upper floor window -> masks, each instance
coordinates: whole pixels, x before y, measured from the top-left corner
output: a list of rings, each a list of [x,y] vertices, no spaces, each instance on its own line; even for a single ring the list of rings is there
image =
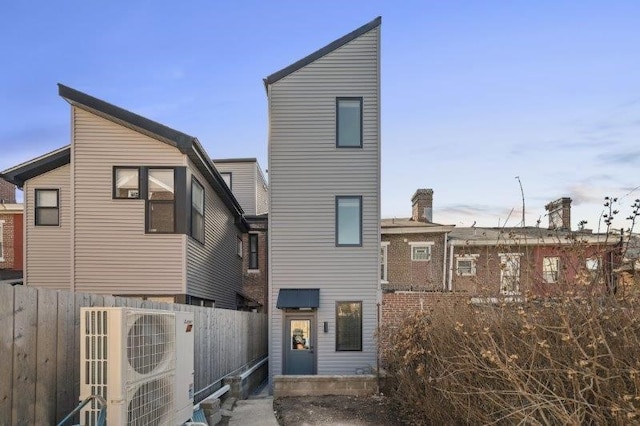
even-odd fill
[[[150,168],[148,171],[148,186],[147,209],[148,218],[147,223],[147,231],[153,233],[171,233],[175,232],[175,172],[173,168]]]
[[[35,226],[59,226],[59,189],[35,189]]]
[[[241,259],[243,256],[243,241],[241,237],[239,235],[237,238],[237,254]]]
[[[336,351],[362,351],[362,302],[336,302]]]
[[[248,269],[252,270],[256,270],[259,268],[258,259],[258,234],[249,234],[249,262]]]
[[[456,255],[456,274],[460,276],[476,276],[476,260],[479,255]]]
[[[500,255],[501,281],[501,292],[506,295],[520,294],[520,289],[519,285],[520,281],[520,253],[501,253]]]
[[[230,172],[223,172],[221,173],[220,173],[222,177],[229,189],[232,189],[232,173]]]
[[[355,98],[336,98],[336,113],[337,117],[336,124],[336,146],[340,148],[344,147],[351,148],[357,148],[362,147],[362,122],[363,124],[362,114],[363,98],[359,97]]]
[[[336,196],[336,246],[362,246],[362,196]]]
[[[140,184],[139,177],[140,175],[138,167],[114,167],[113,172],[113,198],[124,199],[140,199]]]
[[[431,247],[433,244],[433,242],[410,242],[411,250],[411,261],[429,261],[431,258]]]
[[[388,282],[388,269],[387,265],[388,261],[388,252],[389,242],[381,242],[380,257],[380,278],[381,282],[386,283]]]
[[[204,199],[205,195],[203,186],[194,178],[192,178],[191,199],[191,236],[200,242],[204,244],[205,232],[205,203]]]
[[[557,283],[559,276],[559,257],[543,257],[543,280],[547,283]]]

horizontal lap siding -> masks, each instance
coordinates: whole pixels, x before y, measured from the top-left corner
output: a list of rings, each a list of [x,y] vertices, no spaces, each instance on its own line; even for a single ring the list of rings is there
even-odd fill
[[[242,259],[237,254],[237,237],[241,235],[234,223],[234,217],[219,197],[189,160],[189,168],[196,178],[205,188],[205,245],[192,238],[188,237],[187,250],[187,278],[188,294],[215,301],[215,306],[219,308],[236,309],[236,292],[241,289],[242,281]],[[188,183],[192,182],[189,177]]]
[[[71,206],[70,165],[66,165],[26,181],[24,188],[26,237],[26,256],[24,270],[27,285],[43,287],[53,289],[71,289],[70,277],[71,271]],[[36,188],[51,189],[59,189],[59,209],[60,226],[35,226],[35,192]]]
[[[268,191],[268,186],[263,174],[257,169],[256,191],[256,214],[261,214],[268,213],[269,204]],[[256,163],[256,169],[259,167]]]
[[[112,180],[113,166],[186,166],[185,156],[173,147],[80,109],[73,107],[74,119],[73,157],[75,189],[74,201],[75,209],[75,281],[77,291],[116,294],[172,294],[185,293],[185,236],[176,234],[170,235],[145,234],[145,200],[112,200]]]
[[[232,191],[234,195],[247,215],[256,215],[256,194],[255,190],[256,174],[256,164],[253,162],[230,162],[228,163],[216,163],[215,166],[220,173],[229,172],[232,174]]]
[[[282,312],[274,307],[280,288],[320,288],[320,306],[317,313],[318,346],[317,350],[318,374],[354,374],[357,368],[374,366],[376,358],[374,335],[376,325],[379,254],[379,130],[378,27],[320,59],[273,84],[270,93],[270,145],[269,149],[271,274],[273,374],[280,374],[282,365]],[[363,199],[363,247],[335,247],[335,195],[361,195]],[[363,352],[335,352],[335,301],[363,301]],[[336,149],[336,97],[363,97],[363,149]],[[329,333],[322,331],[325,320],[329,323]]]

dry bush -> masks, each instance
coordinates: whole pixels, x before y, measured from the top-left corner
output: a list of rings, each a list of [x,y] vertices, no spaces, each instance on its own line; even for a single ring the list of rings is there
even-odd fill
[[[453,312],[444,308],[415,314],[407,318],[401,326],[393,331],[390,343],[383,355],[391,380],[391,396],[407,420],[416,424],[636,424],[640,422],[640,303],[637,298],[628,297],[624,300],[607,299],[602,296],[580,299],[568,296],[551,300],[529,300],[525,303],[476,306],[470,304]]]

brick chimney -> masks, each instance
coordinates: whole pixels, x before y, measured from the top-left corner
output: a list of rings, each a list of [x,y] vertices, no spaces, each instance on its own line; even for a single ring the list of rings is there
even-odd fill
[[[433,219],[433,189],[418,189],[412,197],[412,220],[420,222],[432,223]]]
[[[564,197],[548,203],[545,207],[549,218],[549,229],[554,230],[564,230],[566,231],[571,230],[571,198]]]
[[[0,203],[12,204],[16,202],[16,187],[12,183],[8,182],[1,178],[0,179]]]

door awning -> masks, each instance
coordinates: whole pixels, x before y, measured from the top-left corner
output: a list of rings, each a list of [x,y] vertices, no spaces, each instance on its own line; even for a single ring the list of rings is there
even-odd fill
[[[281,309],[290,309],[319,308],[319,289],[280,289],[279,291],[276,308]]]

